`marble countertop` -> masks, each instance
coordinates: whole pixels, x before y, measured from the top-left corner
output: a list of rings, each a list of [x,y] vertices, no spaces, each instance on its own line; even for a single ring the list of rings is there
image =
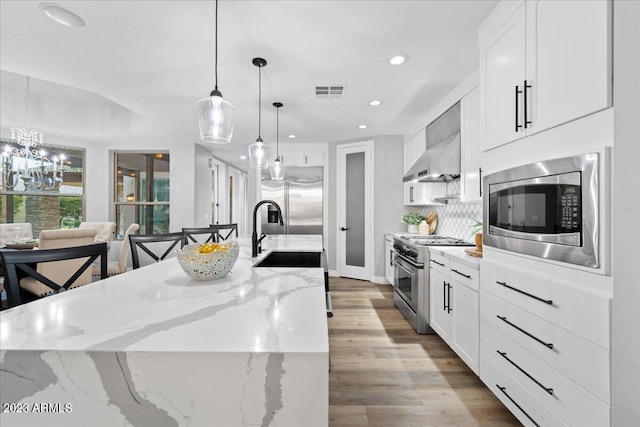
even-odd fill
[[[228,277],[211,281],[195,281],[186,276],[174,258],[138,269],[60,294],[3,311],[0,315],[0,350],[43,350],[221,352],[328,352],[328,342],[324,288],[324,271],[319,268],[252,268],[254,264],[273,250],[323,251],[322,236],[271,236],[267,243],[269,249],[257,258],[250,258],[250,237],[238,238],[242,250],[237,261]]]

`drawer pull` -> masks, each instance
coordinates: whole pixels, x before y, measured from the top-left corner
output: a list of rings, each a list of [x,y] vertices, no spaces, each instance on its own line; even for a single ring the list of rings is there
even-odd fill
[[[504,282],[496,281],[496,283],[507,288],[530,297],[537,300],[545,303],[549,305],[550,305],[554,304],[552,300],[546,300],[544,299],[528,293],[514,287],[508,285]]]
[[[497,315],[498,318],[504,322],[518,330],[523,333],[550,349],[553,349],[554,347],[552,343],[547,343],[536,337],[530,333],[521,328],[507,320],[507,318],[506,317]]]
[[[472,276],[468,275],[462,273],[455,269],[451,269],[451,271],[460,275],[468,279],[472,278],[470,277]]]
[[[540,427],[540,425],[531,418],[526,411],[524,411],[522,407],[512,398],[509,395],[506,391],[506,387],[501,387],[500,385],[496,384],[496,385],[501,392],[521,411],[536,427]]]
[[[499,354],[510,363],[524,374],[550,395],[553,395],[553,388],[550,388],[546,387],[537,380],[523,369],[514,362],[508,357],[506,352],[502,352],[498,350],[497,351],[498,355]]]
[[[432,259],[431,258],[430,262],[434,263],[442,267],[446,266],[445,265],[444,263],[441,263]]]

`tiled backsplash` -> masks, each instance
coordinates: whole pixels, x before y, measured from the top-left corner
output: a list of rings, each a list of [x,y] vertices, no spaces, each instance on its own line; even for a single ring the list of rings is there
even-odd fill
[[[458,200],[451,200],[447,205],[427,206],[421,209],[419,213],[425,216],[431,211],[435,211],[438,216],[438,224],[435,234],[457,238],[473,243],[475,239],[473,235],[475,220],[482,220],[482,202],[473,202],[463,203]]]

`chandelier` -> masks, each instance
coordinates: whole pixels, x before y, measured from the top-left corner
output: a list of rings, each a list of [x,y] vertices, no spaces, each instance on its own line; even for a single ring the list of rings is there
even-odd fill
[[[29,191],[58,190],[63,180],[65,154],[49,157],[47,151],[42,147],[43,133],[35,129],[29,129],[29,76],[27,76],[25,93],[26,105],[26,127],[22,128],[16,127],[11,128],[11,138],[18,146],[7,144],[2,153],[2,191]]]

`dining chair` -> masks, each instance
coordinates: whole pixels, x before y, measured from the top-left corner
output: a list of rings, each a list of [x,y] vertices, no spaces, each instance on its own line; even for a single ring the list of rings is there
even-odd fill
[[[58,230],[41,230],[39,238],[39,250],[55,249],[73,247],[82,247],[93,244],[97,231],[94,229],[62,229]],[[64,283],[70,276],[72,272],[78,270],[83,264],[83,260],[75,259],[74,260],[62,261],[43,264],[38,266],[37,272],[52,280]],[[56,292],[55,288],[51,288],[42,282],[32,277],[26,277],[20,281],[20,287],[37,297],[41,297]],[[69,287],[75,287],[85,285],[92,282],[92,269],[83,270],[83,272]],[[23,251],[26,252],[38,252],[36,251]]]
[[[135,233],[139,228],[139,224],[135,223],[132,223],[125,232],[124,238],[121,243],[117,260],[107,262],[107,276],[109,277],[124,273],[126,271],[129,252],[130,247],[129,238],[130,235]],[[95,281],[100,278],[100,266],[94,263],[92,275]]]
[[[96,242],[104,241],[109,243],[112,242],[115,237],[116,226],[116,222],[81,222],[78,228],[83,229],[96,229],[97,233],[95,237]]]
[[[78,246],[49,249],[27,250],[0,250],[0,257],[4,270],[4,285],[7,295],[7,308],[22,304],[25,300],[21,292],[23,288],[38,297],[42,297],[62,292],[91,282],[91,265],[99,256],[100,264],[101,278],[107,278],[107,244],[104,242]]]
[[[33,239],[32,223],[6,223],[4,224],[0,224],[0,244],[5,244],[9,242],[13,242],[15,238],[16,229],[19,229],[20,238]]]
[[[169,256],[174,247],[179,243],[181,249],[184,245],[185,236],[183,232],[175,232],[173,233],[139,235],[131,234],[129,237],[132,259],[133,269],[138,269],[141,265],[141,259],[139,255],[138,248],[148,255],[155,263],[163,260]],[[162,255],[158,256],[149,245],[151,244],[155,250],[167,248]]]
[[[238,223],[230,223],[228,224],[211,224],[210,227],[215,228],[218,232],[220,239],[224,240],[228,239],[235,230],[235,237],[238,237]]]
[[[196,243],[211,243],[209,242],[217,243],[220,239],[218,230],[212,227],[210,228],[203,227],[201,228],[183,228],[182,230],[185,236],[185,244]],[[205,242],[199,241],[205,238],[203,237],[199,240],[196,236],[206,236]]]

